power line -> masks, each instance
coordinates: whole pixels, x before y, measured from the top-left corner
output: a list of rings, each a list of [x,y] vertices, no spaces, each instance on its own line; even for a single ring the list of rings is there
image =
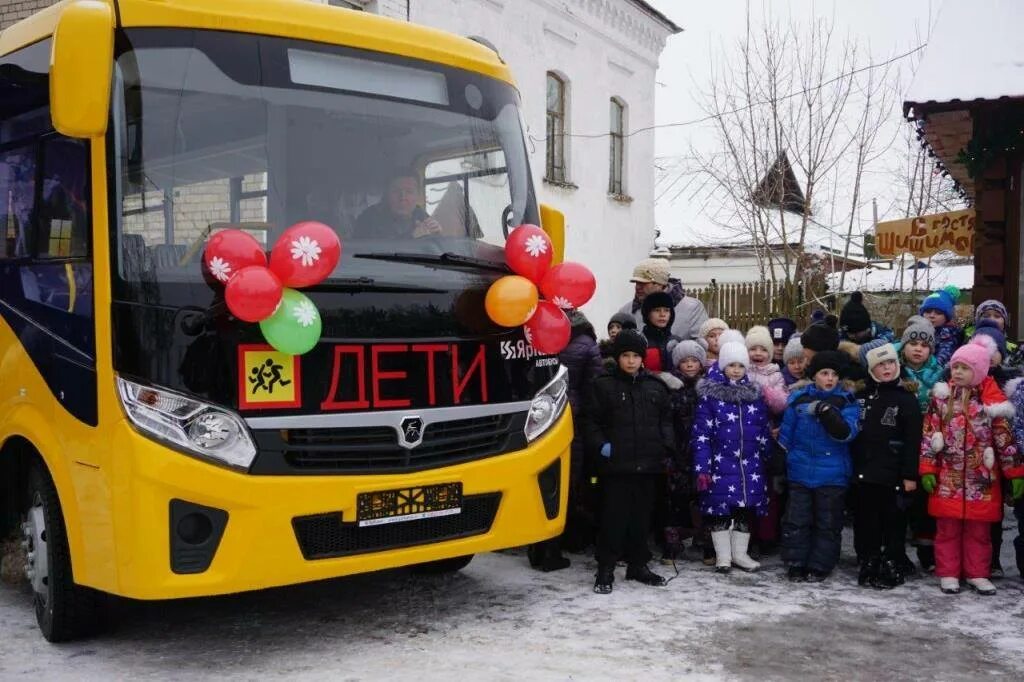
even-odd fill
[[[883,67],[910,56],[924,49],[929,44],[925,42],[907,52],[893,57],[881,63],[867,65],[842,74],[811,87],[784,95],[775,99],[756,102],[728,111],[710,115],[697,119],[686,121],[652,125],[640,128],[625,135],[625,139],[644,132],[658,129],[690,126],[721,118],[725,116],[743,112],[756,107],[797,97],[819,89],[848,77],[870,70]],[[595,134],[562,133],[557,136],[593,139],[611,136],[611,132],[593,133]],[[547,141],[547,137],[536,137],[528,134],[529,139],[538,143],[543,143]]]

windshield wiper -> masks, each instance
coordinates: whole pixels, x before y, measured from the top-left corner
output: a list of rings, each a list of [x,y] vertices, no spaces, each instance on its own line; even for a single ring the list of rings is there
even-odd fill
[[[357,253],[352,257],[394,262],[420,264],[424,266],[453,269],[470,269],[483,270],[507,274],[511,274],[511,269],[505,264],[490,260],[461,255],[448,252],[440,254],[398,253],[374,252],[376,253]]]
[[[378,281],[373,278],[364,276],[356,278],[329,278],[316,285],[308,288],[312,290],[331,291],[349,291],[353,292],[368,291],[432,293],[444,293],[444,290],[411,283]]]

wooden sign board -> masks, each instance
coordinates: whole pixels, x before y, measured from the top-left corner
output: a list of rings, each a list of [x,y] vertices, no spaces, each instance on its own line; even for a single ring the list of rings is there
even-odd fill
[[[974,255],[975,213],[973,209],[969,209],[878,223],[876,227],[875,247],[878,255],[890,257],[908,253],[918,258],[926,258],[943,251],[950,251],[961,256],[970,256]]]

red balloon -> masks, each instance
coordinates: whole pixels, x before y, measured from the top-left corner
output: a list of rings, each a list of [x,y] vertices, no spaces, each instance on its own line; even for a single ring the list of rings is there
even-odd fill
[[[554,355],[562,351],[569,344],[571,327],[569,319],[559,307],[548,301],[540,301],[534,314],[524,325],[524,332],[529,343],[539,352],[546,355]]]
[[[522,224],[516,228],[509,234],[505,247],[507,264],[515,273],[527,278],[536,284],[540,282],[549,269],[553,256],[553,248],[550,238],[541,228],[530,224]]]
[[[203,263],[212,276],[225,285],[232,276],[244,268],[255,265],[266,266],[267,258],[260,243],[249,233],[236,229],[221,230],[211,236],[204,251]]]
[[[250,266],[240,270],[231,277],[225,289],[225,298],[228,309],[236,317],[247,322],[260,322],[272,315],[281,301],[283,292],[283,285],[274,273],[264,266]]]
[[[334,230],[322,223],[311,221],[303,221],[295,224],[284,231],[273,247],[270,258],[270,269],[278,276],[283,286],[291,288],[301,288],[315,285],[329,276],[340,260],[342,248],[340,240]]]
[[[592,297],[596,289],[596,280],[592,272],[584,265],[573,262],[564,262],[551,268],[543,278],[540,287],[544,297],[564,309],[579,308],[588,302]]]

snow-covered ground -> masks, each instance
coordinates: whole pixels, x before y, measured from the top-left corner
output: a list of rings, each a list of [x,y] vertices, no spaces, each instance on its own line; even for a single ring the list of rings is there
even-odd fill
[[[758,574],[717,575],[697,561],[681,562],[679,576],[663,589],[624,582],[622,568],[612,596],[592,594],[593,560],[577,554],[571,569],[547,575],[530,570],[521,550],[480,556],[462,573],[444,577],[425,577],[398,571],[217,599],[123,605],[117,631],[100,639],[59,646],[48,645],[37,632],[28,595],[10,586],[0,587],[0,678],[99,680],[194,679],[476,679],[489,680],[700,679],[973,680],[979,677],[1020,679],[1024,668],[1024,589],[1013,568],[1011,531],[1007,531],[1002,560],[1012,577],[998,581],[999,595],[986,598],[966,592],[957,596],[941,596],[934,577],[921,578],[888,593],[857,588],[846,529],[847,547],[840,570],[823,585],[790,585],[776,557]]]

